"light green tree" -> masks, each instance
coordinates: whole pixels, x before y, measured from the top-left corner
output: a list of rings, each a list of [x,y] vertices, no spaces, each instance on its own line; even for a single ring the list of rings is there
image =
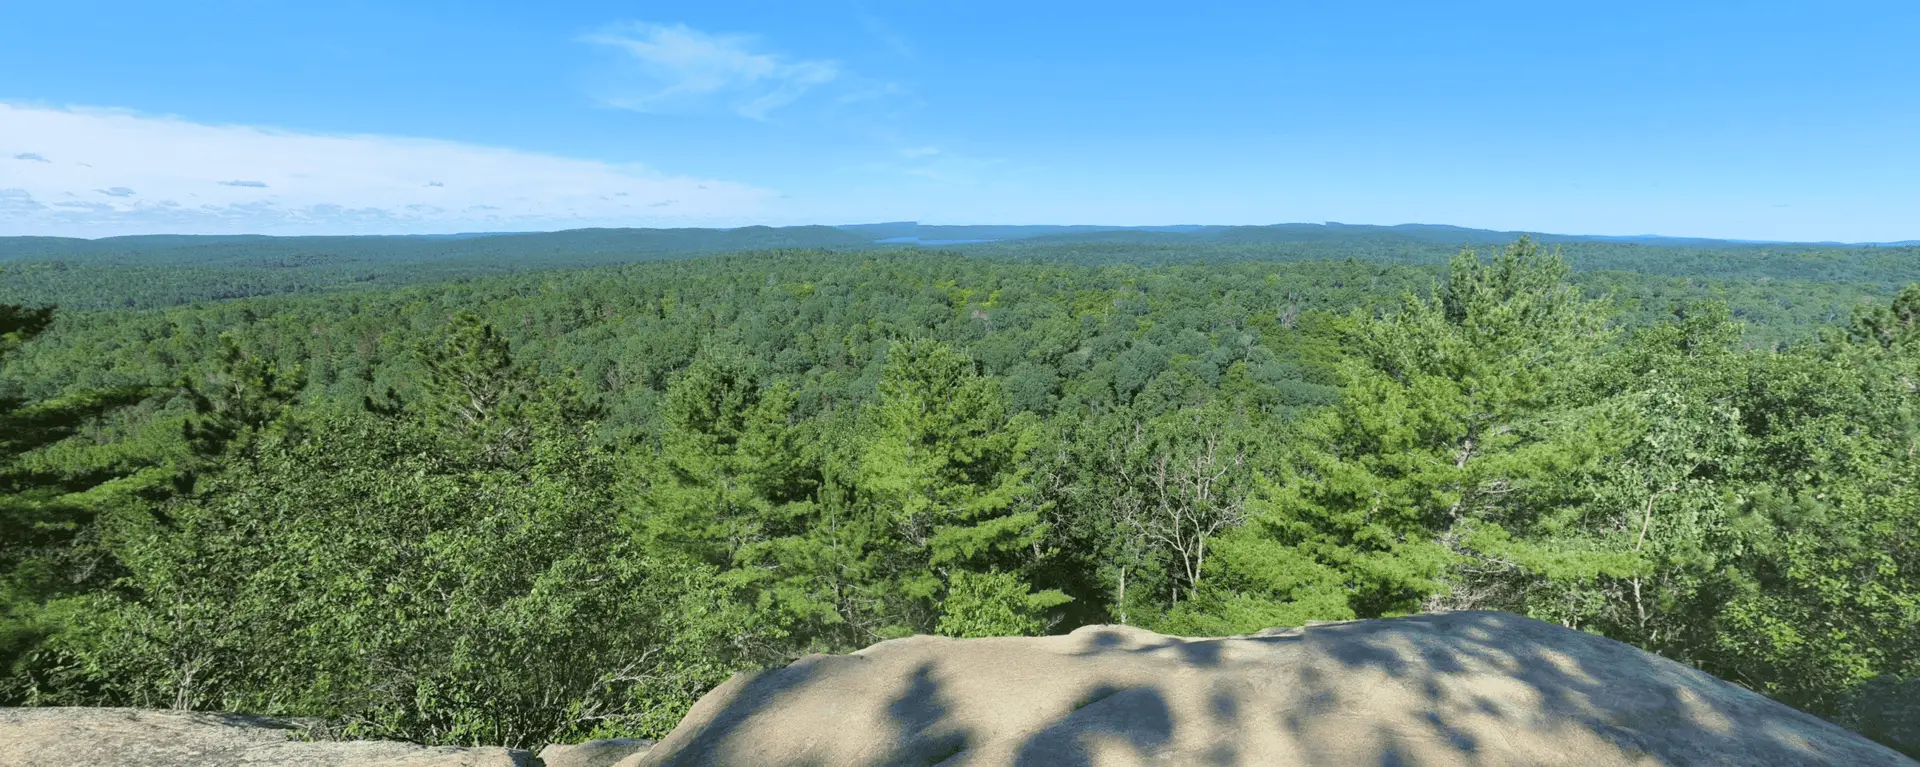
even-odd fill
[[[942,343],[918,340],[892,344],[879,389],[879,400],[864,416],[864,431],[851,480],[857,502],[879,534],[868,541],[886,610],[879,634],[934,630],[957,573],[1019,572],[1037,558],[1046,528],[1033,501],[1034,491],[1026,458],[1033,448],[1034,427],[1025,417],[1008,418],[994,380],[979,375],[971,360]],[[1066,600],[1058,591],[1035,594],[997,582],[993,588],[963,590],[972,600],[994,593],[1012,615],[1024,616],[1007,626],[1023,628],[1045,608]]]
[[[769,538],[789,533],[784,520],[805,511],[786,507],[808,501],[819,483],[811,474],[807,448],[793,418],[793,398],[785,383],[763,387],[756,379],[746,356],[736,349],[725,349],[699,356],[669,387],[663,409],[666,428],[657,450],[644,452],[634,471],[645,483],[632,493],[641,523],[652,538],[667,542],[717,566],[730,566]]]
[[[1498,600],[1480,570],[1578,566],[1616,570],[1626,563],[1517,537],[1564,491],[1557,477],[1578,471],[1605,450],[1604,411],[1575,396],[1610,336],[1602,305],[1579,296],[1561,259],[1524,238],[1486,261],[1467,250],[1452,260],[1447,280],[1430,300],[1408,296],[1397,311],[1379,317],[1351,316],[1344,337],[1350,353],[1340,370],[1345,388],[1340,402],[1303,426],[1302,443],[1286,467],[1255,491],[1246,525],[1218,542],[1221,588],[1206,597],[1207,628],[1222,631],[1292,624],[1308,619],[1380,616],[1440,606],[1464,607]]]

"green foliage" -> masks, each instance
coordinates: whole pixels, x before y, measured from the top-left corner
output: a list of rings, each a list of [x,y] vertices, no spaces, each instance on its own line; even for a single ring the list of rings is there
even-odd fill
[[[1920,341],[1920,283],[1906,287],[1894,299],[1889,307],[1872,306],[1856,313],[1848,334],[1857,342],[1877,344],[1883,348],[1897,348],[1910,352]]]
[[[1030,587],[1013,574],[996,572],[979,573],[962,570],[954,572],[936,628],[936,634],[955,637],[1026,636],[1042,634],[1047,627],[1045,611],[1066,602],[1068,598],[1058,592],[1031,593]]]
[[[52,322],[54,311],[53,307],[28,308],[24,306],[0,304],[0,354],[10,353],[19,345],[44,331]]]
[[[48,606],[60,598],[101,585],[94,561],[74,551],[74,542],[87,534],[99,509],[86,493],[114,478],[114,472],[45,465],[31,459],[68,441],[101,416],[140,401],[148,394],[144,387],[126,386],[104,390],[80,391],[37,403],[0,390],[0,665],[8,674],[0,683],[0,703],[16,701],[23,693],[17,679],[22,665],[46,639],[60,629],[61,614]],[[54,309],[0,304],[0,363],[7,363],[20,346],[46,331],[54,319]]]
[[[461,237],[342,237],[176,236],[118,237],[92,241],[56,238],[0,238],[0,302],[54,302],[72,309],[150,309],[252,297],[338,294],[559,269],[683,259],[704,254],[780,248],[825,248],[847,253],[902,248],[886,238],[917,236],[986,242],[950,247],[971,256],[997,260],[1101,267],[1252,263],[1275,265],[1350,259],[1381,266],[1436,268],[1463,246],[1506,243],[1514,234],[1452,227],[1319,225],[1202,228],[1187,232],[1083,230],[1049,227],[925,227],[885,224],[872,226],[643,230],[592,229],[550,233]],[[1895,289],[1920,280],[1916,247],[1751,244],[1706,240],[1588,238],[1542,235],[1542,239],[1564,248],[1583,288],[1593,295],[1615,295],[1626,313],[1654,323],[1675,303],[1724,299],[1750,327],[1750,341],[1762,345],[1804,338],[1819,326],[1844,321],[1863,298],[1882,304]]]
[[[1053,508],[1055,561],[1048,573],[1090,607],[1106,605],[1106,611],[1086,614],[1080,619],[1152,626],[1178,631],[1201,631],[1185,623],[1164,623],[1166,615],[1197,597],[1208,576],[1219,537],[1243,523],[1247,495],[1286,423],[1270,417],[1230,387],[1216,394],[1196,385],[1192,401],[1173,403],[1174,408],[1151,416],[1129,407],[1095,419],[1057,426],[1065,432],[1051,438],[1060,447],[1042,460],[1041,474]]]
[[[1570,377],[1590,368],[1607,339],[1601,311],[1565,283],[1566,266],[1524,238],[1486,263],[1469,251],[1455,259],[1448,281],[1433,300],[1407,297],[1397,313],[1350,319],[1343,401],[1308,423],[1295,457],[1255,495],[1248,523],[1221,545],[1221,563],[1232,574],[1226,593],[1214,596],[1263,621],[1279,615],[1334,619],[1398,614],[1436,605],[1477,546],[1495,545],[1510,560],[1517,555],[1562,567],[1577,566],[1510,534],[1528,528],[1561,474],[1579,470],[1599,448],[1589,428],[1593,418],[1573,396]],[[1608,569],[1621,565],[1591,559],[1581,567]],[[1248,600],[1274,602],[1274,608],[1256,609]]]
[[[1833,711],[1853,688],[1877,675],[1912,676],[1920,666],[1920,644],[1911,627],[1920,624],[1920,528],[1913,511],[1920,506],[1913,450],[1920,433],[1916,427],[1915,360],[1910,350],[1891,353],[1873,342],[1860,345],[1839,345],[1757,360],[1750,374],[1742,404],[1744,433],[1752,444],[1747,470],[1736,477],[1729,551],[1734,554],[1709,668],[1724,668],[1727,675],[1820,714]]]
[[[271,362],[244,352],[232,335],[222,335],[220,349],[213,368],[197,378],[187,377],[179,387],[193,410],[182,426],[184,442],[193,455],[204,460],[213,460],[229,454],[245,453],[250,449],[252,440],[264,431],[280,423],[305,386],[305,381],[299,369],[284,371]]]
[[[328,717],[350,732],[433,742],[537,744],[552,738],[615,734],[661,736],[693,698],[736,668],[757,634],[709,566],[641,548],[615,514],[613,457],[589,442],[587,424],[558,422],[539,394],[552,382],[492,380],[531,404],[491,414],[488,434],[522,434],[511,460],[467,449],[472,429],[430,411],[419,419],[323,413],[300,429],[276,428],[294,397],[285,376],[230,344],[215,370],[191,382],[185,434],[206,473],[184,494],[152,500],[160,513],[103,517],[91,549],[104,550],[123,575],[110,587],[52,600],[45,612],[65,620],[14,668],[13,693],[34,704],[83,702],[232,710]],[[486,331],[456,324],[439,348],[472,351]],[[502,353],[483,374],[517,369]]]
[[[1032,450],[1032,425],[1026,418],[1007,418],[995,381],[978,375],[972,361],[939,342],[917,340],[892,344],[879,386],[879,399],[862,417],[864,438],[860,440],[850,478],[857,506],[878,530],[867,551],[883,577],[874,595],[893,619],[877,628],[879,636],[932,630],[941,611],[940,597],[963,572],[1020,567],[1047,532],[1038,510],[1029,503],[1034,493],[1024,459]]]
[[[69,702],[73,690],[91,690],[96,702],[326,716],[355,734],[448,743],[532,745],[556,738],[608,734],[660,736],[674,721],[667,714],[726,676],[729,648],[753,636],[707,567],[638,549],[613,512],[609,458],[575,439],[535,439],[521,468],[475,465],[440,450],[432,436],[407,423],[346,416],[317,423],[309,434],[268,437],[257,458],[204,481],[196,496],[171,503],[172,524],[116,531],[116,551],[130,571],[112,590],[90,597],[74,626],[59,638],[34,698],[41,703]]]
[[[1007,419],[995,380],[977,375],[972,362],[943,344],[920,340],[892,345],[879,387],[879,399],[869,418],[855,482],[868,502],[873,504],[902,539],[914,545],[925,566],[986,564],[1007,553],[1017,552],[1037,542],[1044,533],[1037,510],[1020,506],[1032,493],[1023,459],[1031,450],[1028,421]]]
[[[633,495],[642,506],[639,517],[653,538],[671,543],[691,555],[720,567],[736,562],[736,556],[751,555],[767,537],[784,531],[783,519],[797,512],[792,506],[806,503],[819,480],[806,460],[801,436],[792,423],[793,399],[785,384],[762,388],[739,350],[727,349],[698,357],[669,387],[663,409],[666,426],[658,452],[646,455],[635,469],[648,485]]]

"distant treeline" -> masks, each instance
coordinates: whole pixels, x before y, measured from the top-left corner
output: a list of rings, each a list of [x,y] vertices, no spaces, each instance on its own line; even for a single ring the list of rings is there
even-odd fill
[[[1496,246],[1512,239],[1511,234],[1453,227],[1309,225],[1135,228],[1063,227],[949,227],[879,224],[845,227],[579,230],[553,233],[419,237],[144,236],[88,240],[36,237],[0,238],[0,302],[49,302],[73,309],[145,309],[227,299],[425,284],[539,270],[650,262],[750,250],[805,249],[863,252],[907,247],[882,241],[908,236],[930,241],[985,240],[937,248],[985,258],[1094,266],[1253,262],[1273,263],[1352,259],[1383,265],[1439,267],[1463,245]],[[1548,237],[1577,272],[1628,272],[1660,280],[1610,276],[1598,282],[1635,296],[1663,294],[1724,298],[1754,326],[1759,343],[1804,336],[1804,327],[1847,316],[1859,303],[1884,298],[1920,277],[1920,248],[1747,244],[1707,239]]]

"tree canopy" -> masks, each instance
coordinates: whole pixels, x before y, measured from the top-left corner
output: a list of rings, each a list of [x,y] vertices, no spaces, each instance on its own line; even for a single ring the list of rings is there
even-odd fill
[[[974,636],[1051,633],[1110,621],[1196,635],[1440,609],[1504,609],[1606,635],[1702,668],[1823,716],[1845,719],[1863,693],[1920,673],[1920,388],[1920,286],[1897,287],[1892,265],[1850,283],[1811,253],[1718,257],[1714,283],[1623,255],[1594,271],[1595,243],[1550,248],[1528,238],[1434,262],[1431,242],[1353,249],[1344,257],[1235,258],[1231,232],[1177,259],[1127,254],[1153,243],[1114,243],[1100,263],[1061,254],[1104,248],[1095,232],[977,253],[775,251],[131,308],[0,305],[0,695],[11,703],[164,706],[320,717],[348,731],[436,743],[534,745],[556,739],[665,733],[696,697],[734,672],[916,633]],[[90,267],[138,280],[139,268],[98,259]]]

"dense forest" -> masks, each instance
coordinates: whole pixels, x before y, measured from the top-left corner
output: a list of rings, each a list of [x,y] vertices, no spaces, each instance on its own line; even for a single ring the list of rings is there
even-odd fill
[[[1857,705],[1920,670],[1920,286],[1915,249],[1512,241],[1460,251],[1457,231],[1334,242],[1172,230],[1054,232],[950,248],[869,248],[782,240],[750,247],[836,247],[702,255],[704,244],[623,260],[613,248],[514,258],[509,237],[487,244],[495,256],[345,257],[257,242],[147,243],[149,261],[44,243],[0,261],[0,704],[161,706],[324,718],[344,732],[438,743],[530,744],[616,735],[661,736],[699,695],[734,672],[915,633],[971,636],[1050,633],[1105,622],[1198,636],[1437,609],[1505,609],[1629,642],[1873,734]]]
[[[1453,253],[1464,247],[1498,248],[1520,234],[1442,226],[1286,225],[1230,227],[927,226],[905,223],[846,226],[750,227],[735,229],[596,229],[524,234],[362,237],[142,236],[91,240],[39,237],[0,237],[0,303],[47,304],[73,309],[149,309],[236,298],[325,294],[447,282],[537,271],[663,261],[750,250],[829,249],[846,254],[918,247],[999,260],[1090,266],[1285,263],[1351,259],[1383,266],[1420,267],[1439,277]],[[1845,321],[1857,306],[1885,302],[1903,286],[1920,281],[1920,243],[1862,246],[1748,243],[1674,238],[1532,235],[1562,252],[1582,289],[1594,296],[1611,295],[1624,310],[1649,321],[1667,313],[1674,302],[1723,301],[1746,326],[1748,341],[1765,346],[1811,335],[1814,328]]]

